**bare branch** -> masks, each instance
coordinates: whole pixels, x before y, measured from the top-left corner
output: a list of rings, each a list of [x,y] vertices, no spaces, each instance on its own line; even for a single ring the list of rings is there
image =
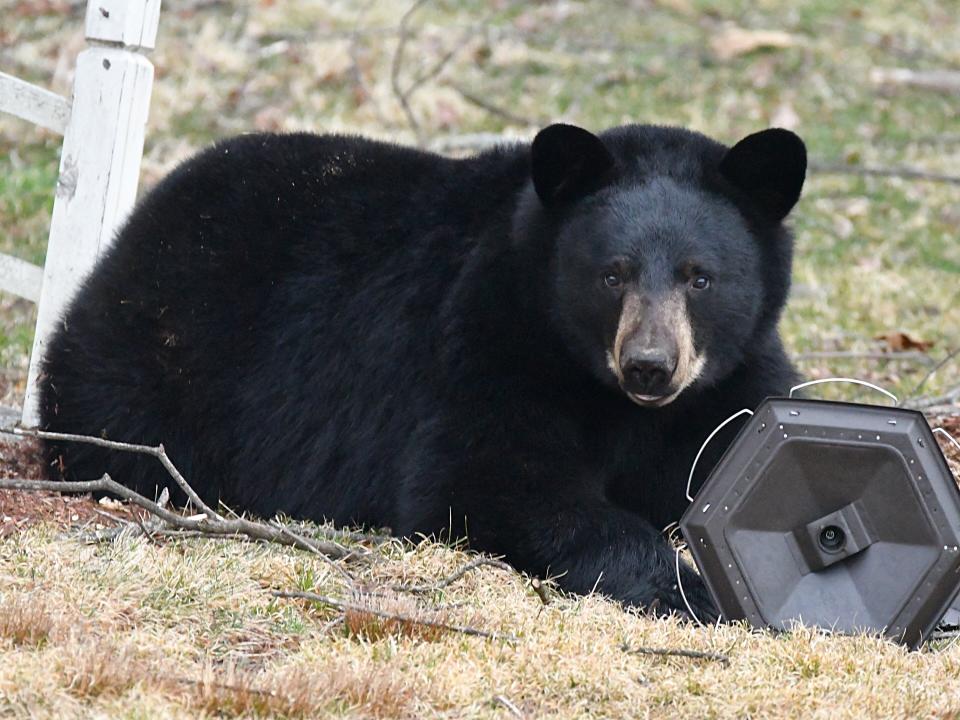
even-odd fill
[[[203,518],[187,518],[167,510],[162,506],[115,482],[106,475],[99,482],[106,478],[115,488],[123,488],[123,493],[112,489],[82,489],[69,487],[85,484],[54,481],[50,487],[20,489],[44,489],[59,492],[91,492],[108,491],[133,502],[178,528],[200,531],[210,535],[243,535],[253,539],[293,546],[313,553],[327,561],[341,576],[352,582],[352,576],[332,560],[352,558],[364,554],[328,540],[312,540],[297,534],[280,524],[272,525],[256,522],[240,517],[228,519],[212,510],[197,494],[168,457],[162,445],[152,446],[113,441],[90,436],[17,428],[0,430],[0,431],[43,439],[90,444],[114,450],[150,455],[158,458],[168,473],[204,514]],[[191,525],[192,521],[202,525]]]
[[[166,453],[163,445],[153,446],[114,441],[93,436],[53,432],[16,427],[11,429],[4,429],[0,432],[49,440],[82,443],[118,451],[152,456],[158,459],[168,473],[196,507],[213,519],[220,520],[225,519],[206,504],[192,488],[172,462]]]
[[[905,403],[905,406],[916,409],[923,409],[944,406],[953,406],[960,402],[960,384],[946,391],[943,395],[928,397],[921,396],[913,399]]]
[[[418,120],[413,112],[408,100],[409,94],[402,89],[400,83],[400,73],[403,63],[407,43],[410,37],[409,23],[413,16],[428,0],[416,0],[401,18],[398,29],[399,35],[396,49],[392,60],[390,78],[392,91],[400,104],[410,126],[418,138],[418,144],[422,142],[421,128]]]
[[[913,398],[916,397],[931,377],[944,366],[960,354],[960,346],[950,352],[932,368],[928,372],[918,383],[905,397],[900,404],[902,406]]]
[[[354,87],[362,96],[363,100],[369,102],[372,109],[380,124],[385,125],[386,121],[376,98],[368,86],[366,82],[360,60],[360,43],[362,36],[361,25],[377,0],[366,0],[358,10],[354,28],[350,35],[348,51],[351,62],[350,74]]]
[[[290,546],[309,551],[329,561],[340,574],[350,578],[344,569],[332,563],[332,559],[348,559],[363,554],[330,541],[310,540],[283,528],[252,521],[244,518],[228,519],[215,519],[204,515],[185,517],[162,507],[155,502],[115,481],[105,473],[100,479],[91,481],[51,481],[12,479],[0,479],[0,488],[25,491],[47,491],[65,493],[88,493],[107,492],[122,498],[139,506],[177,529],[193,531],[212,536],[244,536],[248,538]]]
[[[960,176],[928,172],[917,168],[907,167],[890,167],[849,165],[841,163],[812,162],[808,165],[808,169],[811,173],[828,174],[844,174],[862,176],[890,177],[960,185]]]
[[[362,613],[389,620],[445,630],[471,636],[479,637],[512,643],[520,641],[515,635],[480,630],[469,626],[457,625],[396,613],[388,612],[341,600],[331,598],[313,593],[300,591],[274,591],[271,595],[281,598],[294,598],[308,600],[341,610]]]
[[[447,84],[464,98],[464,100],[484,110],[490,114],[501,118],[511,123],[526,126],[532,126],[544,124],[538,120],[517,115],[510,111],[489,102],[468,90],[454,83]]]
[[[887,361],[912,362],[929,365],[934,363],[933,359],[925,353],[914,351],[888,352],[875,351],[813,351],[795,355],[792,359],[799,361],[821,359],[861,359]]]
[[[723,665],[728,666],[730,661],[728,656],[720,653],[707,652],[680,648],[655,648],[639,646],[631,646],[624,642],[621,646],[622,651],[630,654],[688,658],[699,659],[721,662]]]
[[[0,479],[0,488],[34,492],[45,491],[64,493],[89,493],[106,492],[120,497],[141,507],[175,528],[199,532],[205,535],[226,537],[237,536],[296,547],[313,553],[322,559],[345,579],[352,583],[354,578],[333,560],[350,559],[366,553],[349,549],[335,542],[324,540],[311,540],[294,533],[283,526],[274,526],[252,521],[245,518],[226,519],[221,516],[211,517],[206,513],[192,517],[185,517],[166,509],[157,503],[113,480],[107,473],[99,479],[91,481],[48,481],[15,479]],[[93,438],[35,431],[25,431],[16,433],[38,436],[51,435],[63,440],[98,441],[91,443],[118,449],[145,448],[148,454],[154,454],[150,446],[139,446]],[[150,538],[150,531],[141,524],[141,530]],[[183,480],[184,485],[193,493],[192,488]],[[178,476],[183,477],[173,468]]]
[[[467,43],[473,34],[473,28],[467,28],[449,50],[443,54],[435,64],[428,70],[414,79],[408,88],[406,89],[405,94],[408,98],[425,83],[437,77],[445,68],[456,55]]]
[[[483,566],[492,566],[506,571],[512,574],[516,574],[516,570],[507,563],[497,559],[484,557],[480,557],[466,564],[450,575],[435,583],[415,585],[410,584],[391,585],[388,589],[397,592],[404,592],[421,594],[434,592],[442,589],[457,581],[469,572]]]

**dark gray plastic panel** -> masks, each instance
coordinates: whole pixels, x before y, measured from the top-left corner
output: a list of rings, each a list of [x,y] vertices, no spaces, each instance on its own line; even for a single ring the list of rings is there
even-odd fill
[[[765,401],[742,429],[680,521],[681,528],[697,564],[724,617],[784,629],[798,622],[840,632],[877,631],[915,648],[924,641],[960,590],[960,492],[923,414],[912,410],[826,401],[776,398]]]

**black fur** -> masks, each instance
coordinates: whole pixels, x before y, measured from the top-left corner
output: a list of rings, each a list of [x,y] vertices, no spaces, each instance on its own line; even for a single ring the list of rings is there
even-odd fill
[[[281,510],[293,516],[459,537],[532,573],[564,573],[560,584],[574,592],[598,589],[628,603],[683,611],[674,578],[673,553],[659,531],[683,512],[687,471],[705,436],[730,413],[784,391],[794,377],[775,329],[789,286],[792,239],[780,224],[803,180],[792,133],[748,144],[742,156],[695,132],[631,125],[591,138],[584,130],[551,127],[534,144],[503,147],[463,161],[358,138],[306,135],[249,135],[221,142],[185,163],[147,195],[73,303],[46,354],[41,391],[43,428],[163,445],[203,497],[267,517]],[[676,275],[684,261],[709,266],[713,286],[686,301],[697,345],[709,358],[701,377],[665,408],[639,407],[621,391],[603,356],[620,308],[598,281],[613,255],[629,265],[631,287],[648,295],[686,281]],[[155,460],[73,444],[47,444],[53,474],[69,479],[93,479],[105,472],[144,494],[170,483]],[[696,608],[709,616],[710,600],[695,574],[683,566],[685,588]],[[733,432],[714,442],[698,473],[701,482]]]

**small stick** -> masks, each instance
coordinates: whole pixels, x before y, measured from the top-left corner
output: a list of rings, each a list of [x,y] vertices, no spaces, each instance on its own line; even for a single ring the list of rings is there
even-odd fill
[[[220,521],[225,519],[206,504],[193,489],[172,462],[166,452],[162,444],[153,446],[114,441],[93,436],[35,430],[16,427],[11,429],[3,429],[2,432],[48,440],[83,443],[118,451],[149,455],[158,459],[168,473],[196,506],[210,517]]]
[[[397,592],[405,592],[418,594],[434,592],[444,588],[458,580],[469,572],[483,566],[493,566],[514,574],[516,569],[502,561],[492,558],[480,557],[466,564],[450,575],[433,584],[403,584],[391,586],[387,589]]]
[[[141,530],[143,534],[151,544],[158,546],[160,545],[160,542],[156,539],[151,531],[147,527],[143,519],[137,514],[135,514],[137,524]]]
[[[311,540],[295,533],[279,524],[272,526],[238,517],[227,519],[208,506],[192,488],[167,455],[162,445],[150,446],[109,440],[92,436],[16,428],[11,429],[3,428],[0,432],[52,440],[90,444],[112,450],[150,455],[158,458],[168,473],[206,517],[193,519],[181,516],[114,481],[106,473],[100,480],[87,482],[100,483],[106,480],[112,486],[123,491],[103,488],[81,489],[85,482],[47,482],[46,487],[40,488],[41,481],[36,481],[35,487],[24,486],[17,489],[30,490],[44,489],[56,492],[111,492],[140,506],[174,526],[183,529],[200,531],[212,535],[244,535],[253,539],[294,546],[311,552],[322,558],[348,581],[352,582],[352,576],[332,561],[361,554],[330,540]],[[191,522],[202,522],[204,525],[192,525]],[[32,482],[13,480],[22,483]]]
[[[339,573],[352,582],[352,577],[332,560],[350,558],[359,553],[329,541],[311,541],[287,530],[241,518],[232,520],[212,519],[206,516],[184,517],[169,510],[113,480],[107,473],[100,478],[90,481],[47,481],[14,479],[0,479],[0,488],[25,491],[49,491],[63,493],[88,493],[105,492],[113,494],[137,505],[176,528],[199,532],[211,536],[245,536],[251,539],[265,541],[295,547],[309,551],[324,559]]]
[[[515,635],[486,631],[468,626],[454,625],[443,622],[413,617],[406,615],[379,610],[313,593],[300,591],[272,591],[272,596],[280,598],[293,598],[309,600],[343,611],[350,611],[368,614],[385,619],[440,629],[471,636],[514,643],[520,641]]]
[[[929,379],[945,365],[955,358],[960,352],[960,346],[950,352],[932,368],[925,375],[912,390],[908,393],[900,404],[902,406],[908,401],[917,396]]]
[[[544,606],[548,605],[550,603],[551,599],[550,593],[547,584],[536,577],[532,577],[530,581],[531,587],[539,598]]]
[[[510,714],[518,718],[523,718],[524,716],[521,710],[508,698],[504,695],[495,695],[493,699],[495,702],[500,704],[505,707]]]
[[[956,404],[960,398],[960,384],[948,390],[943,395],[931,397],[929,396],[922,396],[911,400],[907,406],[916,409],[921,409],[939,406],[951,406]]]
[[[122,525],[133,525],[133,522],[127,519],[114,515],[96,507],[92,508],[95,513],[115,523],[118,523]]]
[[[674,657],[680,657],[707,660],[719,662],[726,666],[730,664],[729,657],[723,654],[711,652],[707,652],[681,648],[655,648],[640,646],[631,646],[624,642],[621,646],[622,651],[630,654]]]

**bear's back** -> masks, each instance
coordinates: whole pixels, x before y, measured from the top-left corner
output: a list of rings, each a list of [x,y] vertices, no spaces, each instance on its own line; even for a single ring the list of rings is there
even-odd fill
[[[49,342],[41,391],[42,425],[48,429],[93,434],[131,442],[162,443],[208,498],[218,497],[225,479],[231,486],[264,488],[264,483],[240,483],[236,476],[263,473],[283,479],[273,490],[250,497],[225,494],[223,499],[269,514],[280,492],[289,511],[296,511],[299,495],[325,493],[331,518],[360,521],[351,508],[366,507],[370,518],[391,499],[372,487],[384,463],[398,462],[394,439],[415,429],[415,414],[398,412],[431,378],[437,358],[436,312],[489,213],[477,198],[505,194],[503,174],[523,176],[509,150],[465,162],[355,137],[297,135],[246,135],[216,144],[176,169],[145,197],[70,307],[62,329]],[[71,478],[100,476],[106,469],[119,480],[150,494],[165,480],[158,467],[134,457],[106,456],[91,448],[53,444],[50,457]],[[297,468],[316,468],[325,478],[301,485]],[[287,427],[288,443],[275,443],[277,424]]]

